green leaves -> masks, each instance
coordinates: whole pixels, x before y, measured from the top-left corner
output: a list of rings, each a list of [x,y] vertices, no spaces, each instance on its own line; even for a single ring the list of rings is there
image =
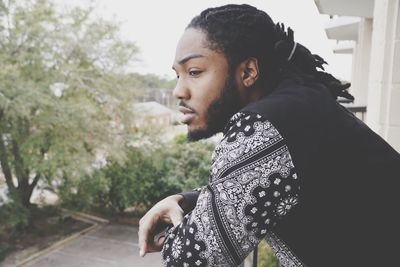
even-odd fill
[[[159,166],[163,175],[169,184],[175,184],[180,191],[189,191],[193,189],[207,184],[210,172],[211,162],[211,154],[213,150],[213,145],[204,141],[189,143],[184,135],[178,135],[173,142],[163,147],[156,153],[161,158],[154,160],[160,163]]]
[[[138,210],[144,211],[166,196],[184,191],[188,191],[206,184],[208,180],[210,168],[210,159],[213,145],[205,142],[187,143],[185,136],[179,136],[172,142],[159,144],[157,149],[151,150],[144,146],[130,149],[124,162],[109,159],[105,167],[95,172],[90,176],[86,176],[75,183],[66,178],[60,191],[63,205],[70,208],[89,210],[110,210],[122,213],[128,208],[134,207]]]
[[[14,227],[23,227],[27,226],[29,213],[27,211],[21,204],[19,201],[12,201],[7,203],[3,203],[0,199],[1,206],[0,207],[0,239],[5,234],[12,232]]]
[[[119,28],[117,24],[94,17],[91,7],[60,11],[47,0],[32,0],[28,1],[0,1],[0,137],[4,142],[6,161],[12,171],[12,175],[17,177],[19,181],[31,181],[36,174],[41,174],[49,180],[60,179],[60,173],[68,173],[68,177],[79,177],[91,171],[96,155],[100,153],[118,158],[122,157],[126,141],[119,137],[124,135],[124,129],[128,129],[132,116],[128,114],[121,115],[128,109],[128,104],[134,96],[133,90],[127,90],[130,80],[120,77],[125,75],[122,70],[134,60],[138,50],[133,43],[122,40],[119,36]],[[19,193],[27,195],[22,199],[29,199],[31,191],[17,188]],[[114,128],[109,126],[116,122],[120,127]],[[117,120],[121,116],[125,120]],[[12,142],[18,145],[12,147]]]

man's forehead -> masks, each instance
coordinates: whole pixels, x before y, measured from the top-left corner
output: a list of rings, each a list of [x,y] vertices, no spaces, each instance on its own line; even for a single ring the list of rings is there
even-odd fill
[[[175,59],[174,63],[178,64],[188,58],[190,59],[193,58],[206,57],[210,50],[207,45],[206,35],[202,31],[194,29],[187,29],[182,36],[179,41],[176,50]]]
[[[206,47],[207,41],[207,36],[205,32],[203,30],[191,28],[189,28],[185,30],[178,43],[178,47],[181,47],[190,46],[194,44],[200,47]]]

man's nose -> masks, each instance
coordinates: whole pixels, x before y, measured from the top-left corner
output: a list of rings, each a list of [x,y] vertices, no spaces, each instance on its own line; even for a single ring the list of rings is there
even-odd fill
[[[186,84],[182,78],[178,78],[176,85],[173,91],[173,96],[177,98],[178,99],[189,99],[190,97],[190,91],[186,85]]]

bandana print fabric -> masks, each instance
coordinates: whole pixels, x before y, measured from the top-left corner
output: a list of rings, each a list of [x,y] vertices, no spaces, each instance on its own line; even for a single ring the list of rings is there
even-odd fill
[[[163,248],[163,263],[165,267],[192,266],[238,266],[257,245],[264,237],[271,242],[279,238],[273,234],[273,227],[283,218],[298,206],[300,193],[299,179],[295,171],[291,156],[283,138],[275,127],[267,120],[257,114],[240,112],[233,116],[224,131],[224,137],[217,146],[212,156],[212,163],[209,184],[201,189],[195,208],[185,216],[180,225],[169,229]],[[294,255],[287,246],[282,245],[278,247],[280,255],[287,255],[292,258],[280,257],[281,264],[287,262],[291,266],[301,266],[300,261],[296,260]],[[282,247],[289,252],[282,251]]]

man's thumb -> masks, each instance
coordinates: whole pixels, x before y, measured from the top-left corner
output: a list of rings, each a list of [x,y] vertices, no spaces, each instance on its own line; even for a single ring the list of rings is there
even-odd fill
[[[176,210],[170,213],[170,216],[172,223],[174,226],[175,227],[179,225],[183,219],[183,211],[181,208],[180,210]]]

